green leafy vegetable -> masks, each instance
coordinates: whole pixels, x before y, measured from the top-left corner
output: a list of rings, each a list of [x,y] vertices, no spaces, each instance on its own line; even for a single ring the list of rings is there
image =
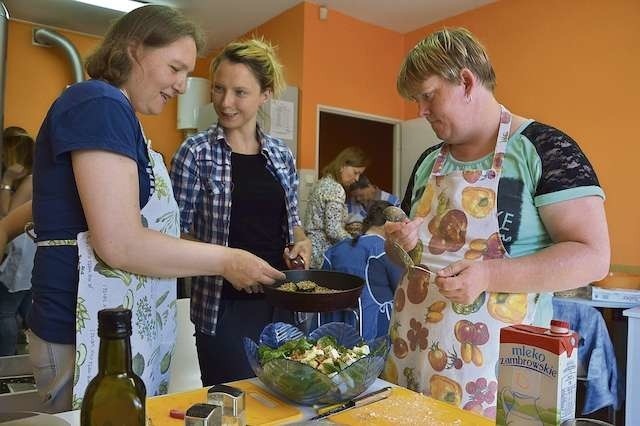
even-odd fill
[[[299,362],[310,366],[331,377],[340,371],[346,368],[358,360],[369,355],[369,347],[365,344],[361,344],[350,349],[338,344],[335,337],[326,335],[322,337],[316,342],[310,340],[305,337],[291,340],[277,348],[272,348],[262,344],[258,349],[258,358],[263,366],[270,361],[278,359],[287,359]]]

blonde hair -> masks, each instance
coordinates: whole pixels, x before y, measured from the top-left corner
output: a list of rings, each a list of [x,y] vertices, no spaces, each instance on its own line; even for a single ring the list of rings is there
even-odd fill
[[[436,75],[453,83],[461,83],[460,71],[464,68],[469,69],[480,81],[485,87],[493,92],[496,84],[496,76],[485,49],[469,30],[462,28],[448,29],[444,28],[431,34],[421,41],[409,52],[402,65],[397,78],[397,91],[405,98],[412,98],[420,84],[431,75]]]
[[[3,133],[3,149],[2,162],[5,168],[17,163],[22,165],[29,174],[31,174],[33,166],[34,148],[34,140],[22,127],[12,126],[5,129]]]
[[[341,182],[340,177],[341,170],[344,166],[361,167],[367,167],[369,163],[369,158],[361,148],[352,146],[344,149],[326,166],[324,168],[322,172],[323,176],[331,175],[336,181]]]
[[[274,98],[277,97],[283,92],[286,87],[283,71],[283,67],[277,58],[274,46],[262,38],[253,38],[248,40],[229,43],[212,61],[210,67],[210,79],[213,81],[215,73],[222,61],[227,60],[233,63],[238,63],[246,65],[251,71],[259,83],[262,92],[270,90]]]
[[[109,29],[103,41],[98,47],[96,51],[87,58],[85,66],[89,76],[96,79],[102,79],[118,87],[125,83],[130,76],[132,64],[128,51],[131,43],[138,43],[144,47],[160,48],[168,45],[184,37],[190,37],[194,40],[198,53],[204,48],[205,41],[202,31],[179,11],[168,6],[156,5],[147,5],[133,10],[120,18]]]

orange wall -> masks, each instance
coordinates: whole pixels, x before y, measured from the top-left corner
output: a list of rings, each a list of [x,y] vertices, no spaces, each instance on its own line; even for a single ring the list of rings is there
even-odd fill
[[[489,52],[497,74],[497,98],[514,112],[561,128],[578,142],[589,158],[607,195],[606,208],[612,244],[612,263],[640,265],[640,189],[632,182],[638,182],[636,171],[640,153],[636,125],[638,121],[640,90],[638,79],[640,72],[640,3],[636,0],[619,0],[607,2],[587,2],[580,0],[504,0],[437,23],[407,34],[404,41],[405,52],[431,31],[446,26],[466,26],[481,39]],[[415,118],[415,106],[405,103],[404,118]]]
[[[301,89],[303,72],[302,61],[303,46],[304,40],[304,4],[300,4],[282,13],[246,34],[243,38],[251,36],[262,36],[277,47],[277,55],[284,67],[285,79],[288,85],[296,86]]]
[[[28,23],[10,20],[8,31],[4,116],[4,126],[18,125],[24,128],[35,137],[50,106],[66,86],[72,82],[72,74],[70,65],[65,55],[60,49],[35,46],[31,43],[32,29],[41,27]],[[183,138],[181,133],[176,128],[176,116],[177,102],[174,98],[165,108],[161,115],[155,116],[140,116],[146,134],[152,141],[154,148],[164,154],[166,161],[170,160],[173,153]],[[101,39],[97,37],[55,29],[73,43],[83,58],[95,48]]]
[[[296,86],[300,89],[297,163],[300,168],[315,169],[316,159],[317,109],[319,104],[393,118],[402,119],[403,101],[395,91],[395,75],[403,53],[403,37],[398,33],[368,24],[335,11],[331,10],[326,21],[319,20],[319,6],[309,3],[302,3],[268,21],[246,35],[259,34],[279,46],[278,54],[284,65],[288,84]]]
[[[58,48],[49,48],[36,46],[31,43],[33,28],[41,28],[26,23],[9,20],[8,32],[4,116],[4,127],[16,125],[24,128],[35,137],[46,114],[51,104],[60,94],[65,87],[72,82],[73,77],[70,64],[65,55]],[[69,39],[76,47],[82,56],[88,54],[99,42],[98,38],[59,30],[55,30]]]
[[[403,102],[395,90],[395,78],[403,53],[402,34],[368,24],[333,10],[329,11],[328,19],[323,21],[319,19],[319,5],[304,2],[304,31],[303,76],[298,163],[301,168],[315,168],[316,156],[317,104],[347,109],[385,117],[401,119],[403,115]]]

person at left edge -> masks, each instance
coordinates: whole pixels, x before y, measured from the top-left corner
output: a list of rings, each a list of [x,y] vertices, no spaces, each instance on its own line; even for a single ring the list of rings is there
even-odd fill
[[[97,313],[101,308],[122,306],[131,309],[133,316],[132,350],[134,371],[144,380],[148,396],[166,393],[169,379],[169,367],[175,346],[176,318],[176,277],[200,275],[222,275],[239,288],[262,283],[269,284],[285,276],[261,259],[246,251],[179,239],[179,211],[173,195],[168,174],[159,154],[150,149],[135,113],[158,115],[170,100],[185,89],[187,75],[194,68],[197,52],[203,45],[200,30],[175,8],[148,4],[124,15],[115,22],[85,65],[91,80],[72,85],[65,90],[50,108],[37,136],[33,180],[33,215],[37,249],[32,277],[33,305],[28,319],[30,355],[38,389],[50,413],[80,407],[88,381],[96,375],[98,348]]]
[[[258,123],[259,108],[273,96],[278,96],[285,87],[283,72],[273,47],[262,38],[229,43],[211,63],[212,99],[219,121],[208,129],[186,139],[173,158],[171,170],[172,182],[181,213],[182,233],[198,240],[244,249],[264,259],[276,269],[287,269],[283,255],[294,259],[300,253],[308,266],[311,255],[311,244],[301,226],[298,212],[297,195],[299,181],[292,152],[286,144],[264,132]],[[195,277],[191,290],[191,320],[195,323],[197,348],[203,385],[207,386],[254,376],[245,357],[242,340],[245,336],[257,340],[264,326],[275,321],[294,322],[294,313],[277,309],[267,303],[259,286],[239,291],[220,276]]]
[[[26,234],[22,233],[7,244],[7,250],[0,252],[5,254],[0,264],[0,356],[6,356],[15,355],[18,348],[17,343],[22,330],[22,325],[26,320],[31,304],[31,275],[36,246]],[[0,185],[0,215],[4,216],[8,213],[32,198],[32,175],[34,144],[33,138],[22,127],[12,126],[5,129],[3,133],[2,160],[3,165],[2,178]]]

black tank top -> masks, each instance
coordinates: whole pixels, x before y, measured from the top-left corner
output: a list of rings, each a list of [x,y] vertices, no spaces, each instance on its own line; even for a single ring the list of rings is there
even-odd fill
[[[284,190],[277,179],[266,169],[266,159],[262,154],[248,155],[232,153],[231,159],[232,165],[232,204],[228,247],[244,249],[262,258],[275,268],[281,270],[285,268],[283,253],[286,242],[287,222],[286,217],[285,194]],[[262,294],[249,294],[243,291],[236,291],[232,285],[225,280],[222,295],[223,299],[256,298],[264,297]]]

